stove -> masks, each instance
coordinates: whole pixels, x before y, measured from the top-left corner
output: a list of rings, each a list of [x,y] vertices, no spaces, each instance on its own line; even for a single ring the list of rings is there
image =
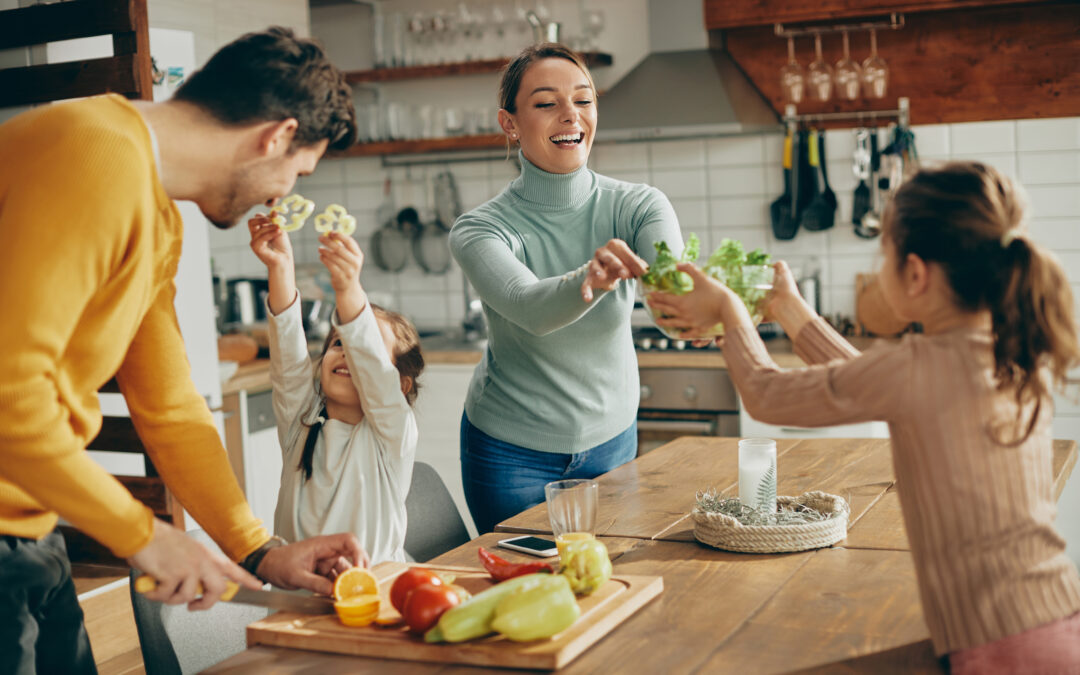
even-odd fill
[[[663,351],[667,350],[678,351],[685,350],[718,349],[714,343],[706,347],[699,348],[693,347],[689,340],[675,339],[664,334],[654,323],[648,311],[639,301],[635,305],[631,318],[632,338],[637,351]],[[758,325],[758,331],[764,340],[784,334],[778,323],[766,322]]]

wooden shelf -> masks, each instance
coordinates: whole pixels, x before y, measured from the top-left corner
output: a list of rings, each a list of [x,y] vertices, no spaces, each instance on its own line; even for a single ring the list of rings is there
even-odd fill
[[[376,69],[346,72],[346,78],[349,83],[383,82],[475,74],[496,73],[508,64],[509,58],[496,59],[445,64]],[[599,52],[586,52],[581,54],[589,67],[609,66],[614,62],[610,54]]]
[[[461,136],[437,139],[424,139],[408,141],[388,141],[356,144],[346,151],[329,155],[329,157],[360,157],[399,154],[413,154],[431,152],[463,150],[492,149],[505,147],[506,139],[503,134],[491,134],[475,136]]]

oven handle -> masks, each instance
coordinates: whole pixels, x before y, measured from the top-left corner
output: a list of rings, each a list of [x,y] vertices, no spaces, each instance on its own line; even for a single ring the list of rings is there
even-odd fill
[[[675,420],[644,420],[638,419],[637,426],[639,431],[674,432],[683,432],[691,434],[706,435],[712,435],[715,430],[715,421]]]

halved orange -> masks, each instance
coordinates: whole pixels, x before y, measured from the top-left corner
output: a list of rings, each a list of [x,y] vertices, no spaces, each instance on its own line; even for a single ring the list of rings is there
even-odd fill
[[[334,599],[339,602],[356,596],[368,594],[378,595],[378,583],[376,577],[368,570],[359,566],[350,568],[338,575],[334,583],[333,590]]]

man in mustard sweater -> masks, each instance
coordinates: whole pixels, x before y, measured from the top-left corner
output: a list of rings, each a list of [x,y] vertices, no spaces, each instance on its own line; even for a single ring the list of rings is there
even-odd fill
[[[39,107],[0,126],[0,284],[0,578],[0,672],[95,672],[62,538],[54,529],[59,515],[161,583],[149,598],[204,609],[213,605],[228,579],[258,589],[255,575],[278,586],[330,593],[329,574],[348,563],[367,564],[366,556],[353,535],[330,535],[288,545],[270,535],[253,515],[233,475],[210,412],[192,382],[173,306],[183,224],[174,200],[192,200],[218,228],[232,227],[252,206],[273,203],[290,192],[298,175],[310,174],[327,148],[347,148],[356,135],[349,85],[317,45],[283,28],[245,35],[219,51],[165,103],[133,102],[111,95]],[[159,519],[84,452],[103,422],[95,392],[115,374],[134,423],[158,472],[186,509],[232,560],[222,558]]]

